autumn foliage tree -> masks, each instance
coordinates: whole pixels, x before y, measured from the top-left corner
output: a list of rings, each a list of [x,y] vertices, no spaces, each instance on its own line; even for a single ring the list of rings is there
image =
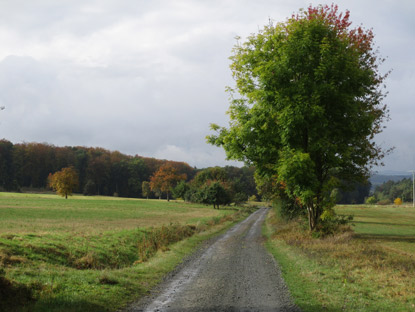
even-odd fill
[[[161,166],[154,174],[150,179],[150,187],[152,191],[161,195],[161,193],[165,193],[169,202],[170,196],[172,190],[177,183],[182,180],[186,180],[187,177],[186,174],[179,174],[176,168],[168,163]]]
[[[308,215],[310,230],[317,229],[323,212],[332,208],[333,202],[330,198],[331,190],[341,182],[361,182],[367,178],[371,167],[379,164],[385,153],[374,141],[374,136],[382,131],[382,123],[388,119],[388,110],[382,102],[386,94],[383,87],[386,75],[380,73],[379,66],[383,62],[374,46],[374,36],[372,31],[361,27],[351,28],[348,10],[343,16],[335,5],[312,7],[301,11],[284,22],[269,25],[247,39],[245,43],[238,43],[233,51],[231,68],[237,87],[228,89],[231,95],[229,128],[212,125],[212,129],[218,133],[207,138],[210,143],[224,148],[229,159],[241,160],[254,165],[263,181],[270,181],[275,178],[278,187],[292,203],[300,206]]]
[[[68,195],[72,195],[73,190],[77,187],[79,183],[79,179],[77,171],[72,167],[67,167],[53,174],[49,174],[48,181],[48,185],[60,195],[66,199],[68,198]]]

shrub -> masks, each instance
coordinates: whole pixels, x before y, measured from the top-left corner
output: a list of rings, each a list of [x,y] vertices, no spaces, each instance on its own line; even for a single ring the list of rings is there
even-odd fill
[[[186,193],[190,191],[190,186],[183,180],[179,182],[174,189],[173,188],[172,195],[177,199],[186,199]]]
[[[282,198],[275,200],[273,204],[275,206],[277,210],[278,216],[285,220],[291,220],[296,218],[297,217],[301,216],[305,216],[305,210],[296,202],[290,199],[286,198]]]
[[[353,216],[349,215],[350,216],[336,215],[333,210],[333,212],[327,213],[324,212],[321,217],[321,220],[317,228],[317,231],[313,233],[313,236],[318,237],[325,237],[325,236],[334,234],[340,232],[349,222],[353,220]]]
[[[375,197],[376,196],[371,196],[369,197],[365,200],[366,205],[367,204],[372,205],[377,203],[377,201]]]
[[[395,205],[402,205],[402,202],[403,204],[401,197],[400,199],[399,197],[395,199],[394,202]]]
[[[139,262],[145,262],[159,250],[167,250],[167,246],[171,244],[179,241],[185,238],[192,236],[196,231],[196,227],[191,225],[184,225],[172,224],[168,226],[163,226],[160,228],[151,229],[144,232],[144,236],[143,237],[138,244]]]
[[[237,205],[245,203],[248,199],[248,195],[245,193],[239,193],[235,194],[235,195],[233,199],[233,202]]]
[[[158,250],[167,251],[169,245],[175,243],[192,236],[196,233],[206,230],[208,227],[230,221],[233,221],[240,217],[240,215],[247,212],[251,213],[251,210],[248,209],[244,211],[240,209],[237,213],[220,216],[216,216],[207,221],[202,224],[192,225],[188,225],[172,224],[158,228],[152,228],[142,231],[143,235],[139,241],[137,246],[139,259],[134,263],[141,263],[146,261],[154,255]]]

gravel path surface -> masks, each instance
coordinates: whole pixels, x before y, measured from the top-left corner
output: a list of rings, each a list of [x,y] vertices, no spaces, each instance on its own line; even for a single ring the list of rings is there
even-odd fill
[[[300,311],[292,302],[276,262],[262,245],[261,227],[266,217],[267,209],[261,208],[244,220],[187,259],[183,265],[150,297],[130,307],[124,312],[143,311],[193,311],[199,312],[219,311]]]

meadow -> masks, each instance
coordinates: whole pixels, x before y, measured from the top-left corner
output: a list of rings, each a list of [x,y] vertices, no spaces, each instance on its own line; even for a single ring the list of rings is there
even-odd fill
[[[269,215],[264,232],[269,238],[267,247],[280,263],[284,277],[297,304],[305,311],[415,311],[415,227],[415,209],[411,206],[348,205],[335,207],[338,214],[355,216],[350,230],[346,229],[334,235],[319,239],[311,238],[301,221],[282,222],[274,211]]]
[[[0,310],[11,311],[114,311],[145,294],[155,285],[201,242],[222,231],[244,216],[239,209],[215,210],[208,206],[171,201],[129,199],[110,197],[94,197],[74,196],[66,200],[55,195],[0,193],[0,298]]]

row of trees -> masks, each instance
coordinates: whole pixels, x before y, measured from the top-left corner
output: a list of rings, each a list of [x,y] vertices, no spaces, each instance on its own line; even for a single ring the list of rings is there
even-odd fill
[[[394,203],[395,199],[400,198],[403,202],[407,202],[412,201],[413,197],[413,186],[412,181],[409,177],[399,181],[394,181],[390,180],[380,185],[376,186],[376,187],[372,196],[368,198],[368,203],[373,203],[371,204],[378,203],[387,204]]]
[[[175,199],[180,198],[190,202],[210,204],[215,208],[232,203],[240,204],[248,200],[250,197],[257,200],[258,196],[256,185],[254,181],[254,168],[218,167],[209,168],[198,171],[194,179],[187,181],[187,175],[179,173],[177,169],[170,163],[165,163],[150,177],[150,181],[142,181],[142,196],[148,198],[154,195],[160,199],[164,194],[169,202],[172,194]],[[79,186],[79,176],[77,171],[73,167],[69,167],[48,175],[48,186],[66,198]],[[336,203],[345,204],[361,204],[368,197],[371,184],[358,184],[349,186],[347,190],[333,189],[332,196]],[[274,189],[265,190],[263,183],[259,189],[262,195],[267,199],[272,199],[279,192]],[[398,193],[402,194],[402,186],[398,185],[391,190],[392,197]],[[381,194],[376,197],[385,198]]]
[[[128,156],[116,151],[110,151],[100,148],[74,147],[58,147],[48,144],[34,143],[14,144],[5,140],[0,140],[0,188],[9,191],[18,191],[23,188],[42,189],[50,187],[66,198],[74,192],[89,195],[115,195],[125,197],[164,198],[179,197],[188,201],[219,205],[224,205],[234,202],[240,202],[252,195],[256,195],[254,176],[254,168],[240,168],[228,166],[223,168],[218,167],[203,169],[192,168],[187,163],[154,159],[138,156]]]
[[[186,201],[213,205],[214,208],[218,208],[222,205],[228,205],[232,203],[240,204],[246,201],[251,197],[257,198],[258,195],[254,178],[255,169],[246,167],[241,168],[231,167],[215,167],[205,169],[197,173],[194,179],[189,182],[182,181],[173,189],[173,193],[176,198],[182,198]]]
[[[192,179],[198,170],[183,162],[176,162],[138,156],[129,156],[116,151],[111,151],[101,148],[77,147],[57,147],[52,145],[40,143],[32,143],[14,144],[6,140],[0,140],[0,188],[9,191],[18,191],[23,188],[36,188],[43,189],[47,187],[49,174],[71,166],[77,171],[79,182],[74,192],[90,195],[112,195],[117,194],[124,197],[142,197],[142,181],[150,181],[151,176],[164,165],[168,164],[172,166],[181,174],[186,175],[188,180]]]

